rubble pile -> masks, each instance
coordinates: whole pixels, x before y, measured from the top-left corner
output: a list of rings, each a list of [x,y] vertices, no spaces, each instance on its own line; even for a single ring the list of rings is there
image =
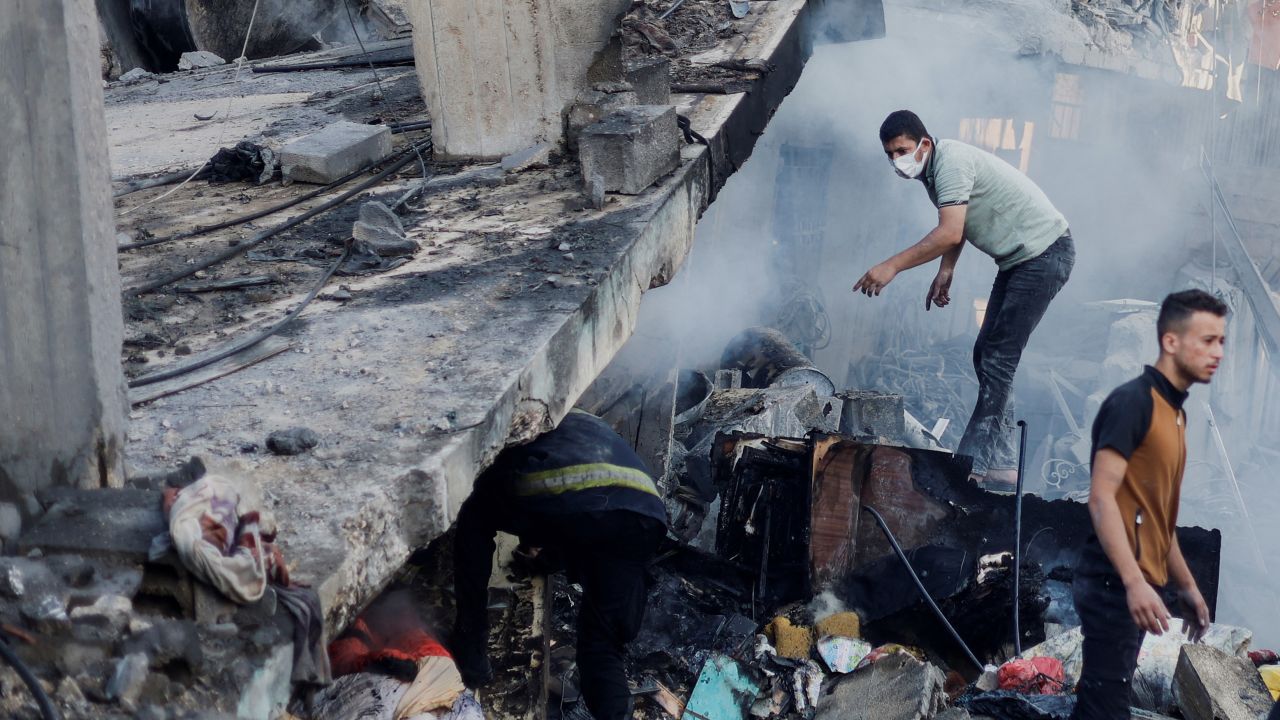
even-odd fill
[[[1023,499],[1023,547],[1014,548],[1014,498],[981,490],[968,481],[969,461],[919,440],[913,448],[900,396],[837,390],[833,384],[774,332],[756,327],[733,339],[717,367],[663,374],[635,357],[622,357],[583,398],[629,438],[651,432],[644,407],[658,380],[678,379],[667,430],[674,446],[660,477],[675,521],[667,546],[654,565],[644,625],[627,652],[638,716],[648,718],[794,718],[1067,717],[1080,667],[1079,620],[1071,600],[1072,566],[1091,525],[1084,505],[1067,500]],[[552,597],[550,715],[584,717],[575,684],[573,620],[581,589],[563,583]],[[1172,632],[1145,647],[1138,679],[1148,690],[1135,696],[1150,712],[1175,713],[1173,668],[1180,645]],[[1179,528],[1180,544],[1211,608],[1216,602],[1220,534],[1196,528]],[[1247,631],[1216,625],[1208,641],[1234,659],[1247,651]],[[1014,636],[1014,562],[1021,565],[1017,612],[1022,636]],[[867,513],[883,517],[887,534]]]

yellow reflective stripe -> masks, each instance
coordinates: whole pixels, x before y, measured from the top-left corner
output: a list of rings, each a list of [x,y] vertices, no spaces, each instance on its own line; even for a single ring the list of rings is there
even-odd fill
[[[641,470],[604,463],[595,463],[572,466],[523,475],[515,483],[516,494],[523,496],[545,494],[555,494],[601,487],[624,487],[658,496],[656,487],[651,477]]]

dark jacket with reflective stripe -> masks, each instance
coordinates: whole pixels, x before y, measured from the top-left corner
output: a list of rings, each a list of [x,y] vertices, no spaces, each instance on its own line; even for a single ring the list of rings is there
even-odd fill
[[[623,510],[647,516],[666,524],[666,511],[655,484],[644,463],[629,445],[601,419],[582,412],[571,412],[557,428],[522,446],[506,449],[477,481],[472,498],[501,530],[522,536],[535,535],[539,522],[568,515]]]

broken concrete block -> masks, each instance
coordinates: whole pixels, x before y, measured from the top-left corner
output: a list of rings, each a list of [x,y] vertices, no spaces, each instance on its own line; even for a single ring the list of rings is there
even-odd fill
[[[579,139],[579,153],[584,177],[599,175],[603,180],[606,191],[638,195],[663,176],[674,170],[679,162],[679,135],[675,110],[668,106],[638,105],[616,110],[601,121],[584,129]]]
[[[0,503],[0,547],[7,543],[15,542],[21,532],[22,526],[22,519],[20,511],[17,505],[12,503]]]
[[[135,703],[140,695],[149,673],[149,664],[147,656],[142,653],[131,653],[120,660],[117,664],[113,675],[106,685],[106,695],[108,699],[124,703]]]
[[[548,143],[542,143],[504,157],[501,162],[502,169],[506,172],[520,172],[528,169],[546,167],[549,163],[552,146]]]
[[[154,77],[154,74],[142,68],[136,68],[124,73],[118,78],[118,82],[125,84],[135,84]]]
[[[570,150],[576,149],[581,132],[587,127],[599,122],[614,111],[625,107],[639,104],[636,93],[630,90],[622,92],[608,93],[589,91],[582,94],[579,99],[565,110],[565,131],[566,143]]]
[[[657,56],[629,62],[625,66],[625,79],[630,84],[639,104],[648,105],[666,105],[670,103],[670,60],[663,56]]]
[[[1250,661],[1244,658],[1234,657],[1212,647],[1196,644],[1187,644],[1182,647],[1173,681],[1173,690],[1178,706],[1187,720],[1255,720],[1266,716],[1271,708],[1272,699],[1265,683]]]
[[[759,693],[761,688],[740,663],[724,655],[713,655],[704,665],[686,707],[686,716],[719,720],[724,719],[745,718]]]
[[[603,209],[605,202],[605,196],[606,192],[603,178],[598,174],[594,174],[586,176],[584,193],[588,196],[590,206],[594,209]]]
[[[118,595],[104,595],[96,600],[92,605],[77,607],[71,611],[70,616],[73,620],[79,620],[103,623],[110,626],[118,631],[124,629],[128,624],[133,608],[132,602],[129,598]]]
[[[325,184],[333,181],[390,154],[392,148],[391,129],[384,125],[366,125],[343,121],[332,124],[317,132],[296,139],[286,144],[279,155],[285,180]]]
[[[214,67],[226,64],[226,60],[212,52],[200,50],[201,51],[184,52],[181,56],[178,62],[178,70],[189,70],[203,68]]]
[[[904,398],[900,395],[870,391],[848,391],[839,395],[844,401],[840,423],[840,434],[855,436],[867,436],[887,439],[891,442],[901,442],[905,431]]]
[[[38,549],[47,554],[69,553],[125,562],[145,562],[148,557],[152,539],[168,529],[161,507],[161,492],[153,490],[129,488],[85,489],[58,487],[41,492],[41,501],[49,511],[19,538],[19,548],[23,553]]]
[[[939,668],[902,653],[885,657],[869,666],[837,680],[819,702],[815,720],[923,720],[934,717],[946,703],[945,676]]]
[[[353,227],[353,236],[355,240],[366,243],[373,252],[382,257],[394,257],[414,254],[420,249],[417,242],[407,238],[399,217],[389,207],[379,202],[373,201],[362,204],[360,211],[359,218]]]

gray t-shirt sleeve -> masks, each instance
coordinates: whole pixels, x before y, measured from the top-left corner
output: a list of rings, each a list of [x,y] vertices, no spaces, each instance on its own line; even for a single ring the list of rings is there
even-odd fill
[[[940,163],[935,176],[935,184],[938,208],[956,205],[963,205],[968,203],[974,187],[976,168],[973,160],[968,153],[956,153]]]

